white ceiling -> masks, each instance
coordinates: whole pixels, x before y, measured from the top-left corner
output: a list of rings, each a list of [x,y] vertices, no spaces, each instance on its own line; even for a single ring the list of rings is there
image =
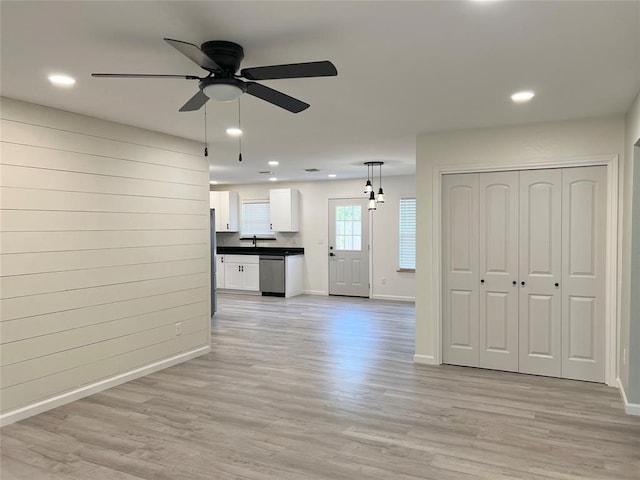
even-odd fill
[[[338,69],[338,77],[269,81],[265,84],[310,103],[311,107],[297,116],[248,95],[242,96],[243,163],[237,163],[237,140],[227,137],[223,130],[237,122],[237,104],[208,103],[209,158],[212,178],[225,183],[250,183],[268,180],[259,170],[269,170],[266,161],[280,160],[280,166],[273,169],[280,180],[324,180],[330,172],[343,179],[366,176],[365,161],[385,161],[384,175],[412,174],[415,170],[415,136],[421,132],[525,123],[624,113],[640,88],[640,1],[484,1],[363,2],[237,1],[230,2],[150,1],[1,1],[1,95],[202,141],[204,137],[203,112],[179,113],[178,109],[196,92],[197,82],[184,80],[92,79],[91,72],[200,74],[204,72],[162,40],[164,36],[197,44],[216,39],[235,41],[245,47],[244,67],[331,59]],[[64,72],[78,79],[74,88],[62,89],[50,85],[46,77],[53,72]],[[514,105],[509,94],[527,88],[538,94],[530,104]],[[319,168],[319,173],[306,173],[304,168]]]

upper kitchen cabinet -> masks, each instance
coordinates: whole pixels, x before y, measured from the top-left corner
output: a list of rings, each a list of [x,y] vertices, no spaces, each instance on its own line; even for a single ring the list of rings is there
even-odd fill
[[[296,189],[272,189],[270,192],[270,212],[271,230],[275,232],[297,232],[299,229],[299,191]]]
[[[210,191],[210,208],[215,209],[216,225],[216,232],[238,232],[238,209],[239,201],[237,192],[227,191]]]

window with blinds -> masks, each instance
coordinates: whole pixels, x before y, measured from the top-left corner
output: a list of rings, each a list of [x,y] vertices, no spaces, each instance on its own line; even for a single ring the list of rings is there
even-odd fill
[[[241,236],[248,236],[273,237],[274,235],[270,227],[270,206],[268,200],[251,200],[247,201],[242,201],[241,222]]]
[[[415,269],[416,255],[416,198],[400,198],[399,226],[399,268]]]

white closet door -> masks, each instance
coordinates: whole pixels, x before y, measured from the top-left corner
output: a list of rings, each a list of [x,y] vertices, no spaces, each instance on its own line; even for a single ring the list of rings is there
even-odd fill
[[[519,372],[559,377],[561,373],[561,224],[562,203],[561,187],[562,173],[561,169],[520,171],[520,244],[519,307]]]
[[[566,168],[562,174],[563,194],[562,277],[562,377],[589,381],[604,382],[605,374],[604,356],[605,274],[606,188],[606,166]]]
[[[478,222],[478,174],[444,175],[442,185],[443,215],[443,338],[443,363],[471,366],[479,366],[478,339],[478,238],[477,234]]]
[[[518,171],[508,172],[482,173],[479,177],[479,289],[479,367],[511,371],[518,371],[518,289],[517,285],[518,265]]]

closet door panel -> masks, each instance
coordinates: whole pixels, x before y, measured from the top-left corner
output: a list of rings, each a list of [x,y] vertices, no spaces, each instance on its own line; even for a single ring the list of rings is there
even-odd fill
[[[562,173],[560,169],[520,171],[520,231],[519,252],[520,256],[519,293],[519,372],[551,376],[561,376],[561,304],[560,287],[561,271]]]
[[[479,354],[481,367],[510,371],[518,371],[518,288],[512,284],[517,279],[518,269],[518,171],[512,172],[479,173],[479,270],[480,274],[479,293]]]
[[[563,234],[562,243],[563,251],[562,274],[562,377],[599,382],[604,382],[605,372],[604,358],[605,296],[606,167],[602,166],[563,169],[562,177],[563,187]]]
[[[473,174],[444,175],[442,184],[443,216],[442,263],[443,281],[443,363],[470,366],[479,366],[478,347],[478,241],[477,233],[478,215],[478,174]]]

